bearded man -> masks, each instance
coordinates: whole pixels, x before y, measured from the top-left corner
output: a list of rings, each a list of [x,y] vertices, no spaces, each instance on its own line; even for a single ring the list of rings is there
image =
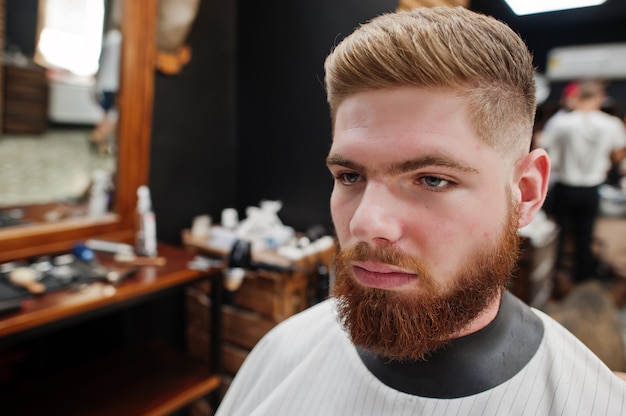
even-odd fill
[[[325,79],[334,137],[326,163],[336,182],[330,200],[338,247],[331,298],[278,325],[255,347],[237,374],[216,414],[220,415],[573,415],[625,415],[626,384],[612,373],[590,350],[551,318],[516,299],[505,288],[518,256],[518,229],[530,223],[545,199],[550,168],[549,158],[542,148],[529,151],[535,110],[534,70],[530,53],[520,38],[503,23],[463,8],[434,7],[382,15],[361,26],[334,48],[325,63]]]

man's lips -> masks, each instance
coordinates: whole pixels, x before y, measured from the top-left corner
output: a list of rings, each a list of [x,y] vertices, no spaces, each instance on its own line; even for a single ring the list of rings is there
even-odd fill
[[[419,276],[414,273],[405,271],[386,264],[376,263],[353,263],[353,268],[355,279],[361,284],[368,287],[390,290],[407,288],[406,286],[414,283]]]

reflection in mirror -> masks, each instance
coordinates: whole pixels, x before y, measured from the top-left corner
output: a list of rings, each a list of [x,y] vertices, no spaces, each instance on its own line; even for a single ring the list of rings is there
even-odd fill
[[[119,92],[116,100],[119,110],[116,150],[115,187],[111,212],[104,216],[96,218],[81,217],[52,222],[39,222],[35,224],[0,228],[0,262],[69,250],[78,241],[94,237],[119,241],[132,241],[134,234],[134,216],[138,187],[147,184],[149,168],[149,157],[154,89],[154,74],[156,51],[156,18],[157,0],[128,1],[110,0],[122,8],[121,31],[123,35]],[[22,6],[39,0],[0,0],[0,5],[10,1]]]
[[[119,81],[119,63],[121,35],[118,29],[120,13],[118,1],[90,0],[41,0],[37,1],[5,0],[4,65],[2,135],[0,139],[0,227],[56,222],[74,218],[103,216],[110,210],[115,182],[117,140],[115,94]],[[109,35],[115,31],[119,36]]]

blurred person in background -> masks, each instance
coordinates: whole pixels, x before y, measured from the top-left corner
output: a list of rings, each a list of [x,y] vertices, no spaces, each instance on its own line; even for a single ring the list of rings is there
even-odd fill
[[[560,228],[556,262],[557,275],[563,276],[575,284],[594,277],[596,260],[591,248],[595,222],[599,212],[600,196],[598,192],[599,186],[605,183],[612,165],[624,158],[626,146],[626,131],[623,121],[601,110],[606,98],[606,86],[604,82],[592,80],[579,81],[576,98],[573,102],[571,111],[561,113],[549,120],[542,132],[539,143],[548,153],[551,159],[554,184],[550,191],[549,212],[554,218]]]

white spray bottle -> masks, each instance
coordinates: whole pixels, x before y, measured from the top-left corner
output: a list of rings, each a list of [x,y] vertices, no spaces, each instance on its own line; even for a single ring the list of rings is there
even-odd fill
[[[110,174],[106,171],[101,169],[97,169],[92,172],[92,183],[90,191],[90,195],[88,205],[88,215],[90,218],[99,217],[104,215],[108,212],[109,197],[108,193],[110,182]]]
[[[136,254],[144,256],[153,257],[157,256],[156,224],[155,215],[152,210],[150,192],[148,186],[140,186],[137,191],[138,200],[137,205],[136,239],[135,244]]]

